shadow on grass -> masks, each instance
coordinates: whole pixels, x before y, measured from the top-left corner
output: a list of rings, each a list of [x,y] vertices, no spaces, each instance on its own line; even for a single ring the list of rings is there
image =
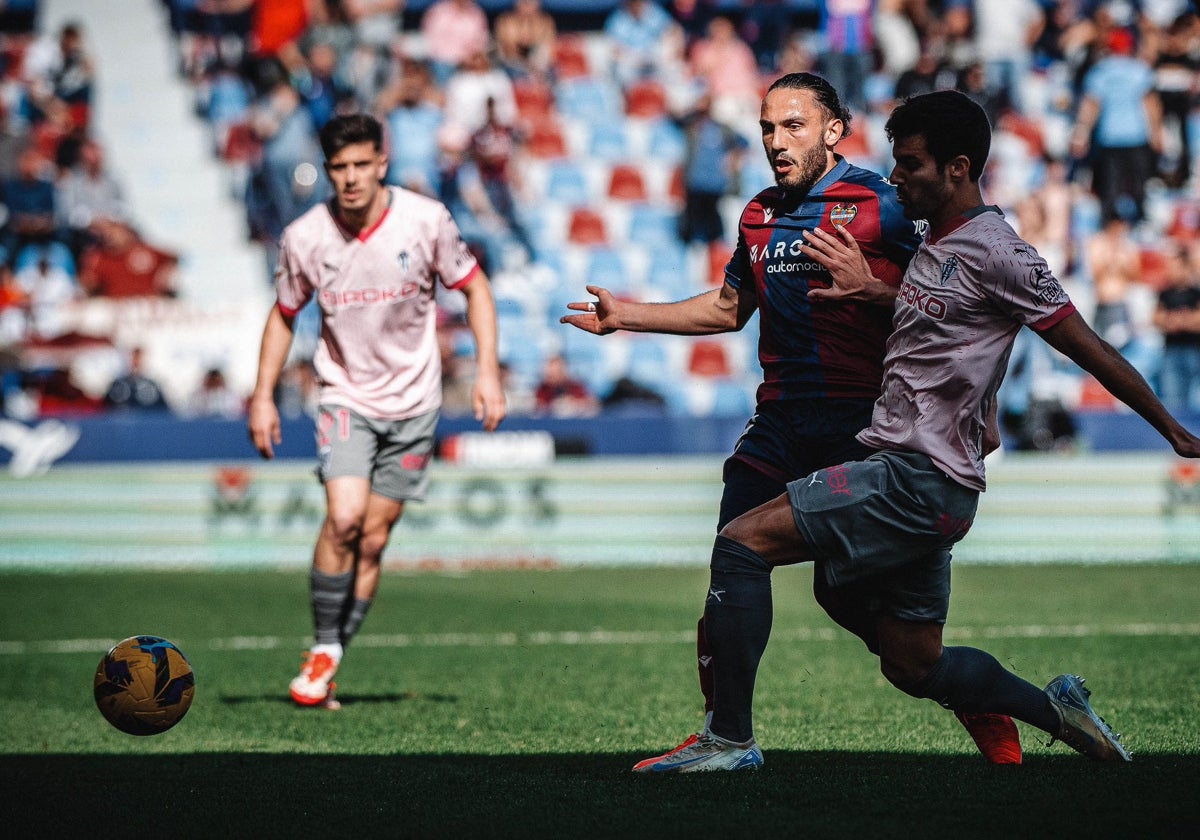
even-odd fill
[[[733,836],[842,837],[879,832],[888,837],[1044,837],[1060,832],[1072,837],[1191,837],[1200,822],[1200,756],[1140,755],[1129,765],[1102,765],[1073,754],[1034,757],[1021,767],[993,767],[974,756],[771,751],[761,772],[649,777],[629,772],[635,754],[449,755],[295,755],[238,753],[153,755],[0,755],[0,813],[7,837],[148,836],[231,837],[295,836],[316,826],[339,837],[709,837],[725,831]]]
[[[459,697],[455,695],[415,692],[364,694],[366,693],[343,693],[338,691],[337,700],[344,706],[363,704],[387,704],[408,701],[419,700],[424,702],[453,704],[459,702]],[[226,705],[234,706],[263,703],[285,705],[291,707],[295,705],[288,695],[275,692],[250,695],[222,695],[217,698],[219,702]]]

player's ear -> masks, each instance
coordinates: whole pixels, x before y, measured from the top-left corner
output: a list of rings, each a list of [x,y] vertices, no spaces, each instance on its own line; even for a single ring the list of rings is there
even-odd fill
[[[841,119],[835,118],[829,120],[826,125],[825,134],[825,142],[827,146],[832,147],[836,145],[842,138],[845,128],[844,122]]]
[[[971,163],[969,158],[965,155],[957,155],[947,163],[947,170],[953,178],[965,180],[969,178]]]

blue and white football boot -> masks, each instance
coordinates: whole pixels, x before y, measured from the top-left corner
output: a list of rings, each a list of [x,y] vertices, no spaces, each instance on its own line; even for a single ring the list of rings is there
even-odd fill
[[[644,761],[635,766],[635,772],[650,773],[677,773],[726,770],[752,770],[760,768],[764,762],[763,754],[754,739],[741,744],[724,739],[711,733],[705,732],[694,736],[678,748],[650,763]]]
[[[1053,679],[1045,690],[1061,719],[1060,731],[1053,736],[1077,751],[1094,759],[1104,761],[1132,761],[1131,753],[1120,743],[1120,738],[1092,708],[1089,701],[1091,692],[1083,686],[1085,680],[1075,675],[1064,674]]]

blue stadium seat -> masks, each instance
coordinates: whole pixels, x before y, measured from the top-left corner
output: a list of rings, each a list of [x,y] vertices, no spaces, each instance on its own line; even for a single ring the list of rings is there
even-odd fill
[[[666,383],[675,379],[671,366],[668,352],[662,340],[651,336],[636,336],[630,341],[628,362],[626,368],[627,375],[635,381],[659,390]]]
[[[547,170],[546,188],[546,197],[570,206],[588,205],[591,201],[590,189],[584,171],[578,163],[570,160],[558,160],[550,163]]]
[[[587,284],[602,286],[616,294],[628,293],[632,288],[632,284],[629,266],[618,248],[598,247],[590,249],[587,270]]]
[[[17,255],[13,265],[14,272],[19,272],[37,263],[44,258],[50,266],[62,270],[73,278],[77,278],[77,269],[75,260],[68,246],[61,242],[53,240],[45,243],[28,244],[21,248]]]
[[[613,162],[627,160],[630,156],[630,141],[622,117],[614,121],[609,121],[593,124],[591,128],[588,150],[589,155],[595,159]]]
[[[677,163],[682,162],[686,155],[687,140],[684,134],[677,124],[667,118],[662,118],[653,121],[650,128],[649,145],[649,156],[656,160],[669,163]]]
[[[668,206],[649,204],[641,204],[632,206],[630,213],[628,238],[631,243],[641,245],[653,250],[662,248],[677,249],[682,247],[678,232],[678,215],[674,209]]]
[[[711,412],[712,416],[749,417],[753,412],[755,405],[747,389],[741,381],[735,379],[731,380],[718,380],[714,382],[714,391]]]
[[[613,85],[595,77],[586,76],[561,81],[556,88],[556,100],[559,112],[567,117],[581,120],[593,124],[597,124],[623,119],[623,100],[619,91]]]

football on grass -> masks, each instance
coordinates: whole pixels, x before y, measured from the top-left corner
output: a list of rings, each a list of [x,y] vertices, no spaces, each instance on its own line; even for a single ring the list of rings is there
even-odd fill
[[[117,643],[100,661],[94,680],[94,699],[103,717],[116,728],[131,735],[154,735],[168,730],[182,719],[190,706],[194,692],[194,675],[188,660],[175,644],[157,636],[135,636]]]

